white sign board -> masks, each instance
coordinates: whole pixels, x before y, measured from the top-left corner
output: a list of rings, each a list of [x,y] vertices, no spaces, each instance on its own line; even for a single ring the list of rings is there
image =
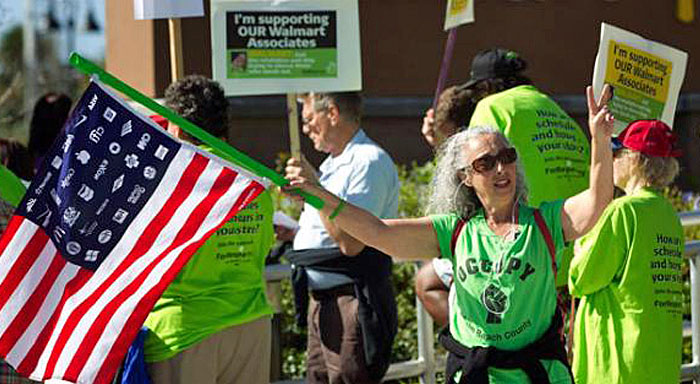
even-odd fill
[[[607,83],[613,86],[614,96],[609,106],[615,117],[615,129],[618,133],[632,121],[642,119],[659,119],[672,127],[677,103],[687,64],[687,53],[666,45],[648,40],[638,35],[604,23],[601,27],[601,39],[594,70],[593,83],[595,95],[600,95],[604,84]]]
[[[203,0],[134,0],[134,18],[137,20],[151,19],[172,18],[199,17],[204,16]]]
[[[312,91],[325,92],[362,90],[358,5],[357,0],[297,0],[275,1],[247,0],[211,0],[211,21],[213,78],[223,86],[227,95],[254,95],[296,93]]]
[[[474,0],[448,0],[447,4],[444,29],[446,31],[460,25],[470,23],[475,21],[474,12]]]

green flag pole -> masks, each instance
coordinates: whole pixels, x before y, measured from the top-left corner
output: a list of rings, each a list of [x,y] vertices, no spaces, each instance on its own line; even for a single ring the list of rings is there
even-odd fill
[[[97,76],[101,82],[106,84],[147,108],[157,113],[178,126],[189,134],[215,150],[216,154],[251,171],[258,176],[267,178],[280,187],[290,183],[285,178],[274,171],[246,155],[187,120],[178,115],[166,107],[156,102],[120,80],[95,64],[74,52],[70,57],[70,64],[85,74]],[[307,202],[319,211],[325,203],[317,197],[304,192],[300,192]]]

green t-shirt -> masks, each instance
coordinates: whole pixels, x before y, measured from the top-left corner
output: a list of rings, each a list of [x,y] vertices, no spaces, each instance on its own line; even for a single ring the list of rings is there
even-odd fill
[[[517,150],[520,161],[523,167],[528,186],[528,204],[536,208],[544,201],[551,201],[568,198],[586,189],[589,181],[590,144],[585,134],[577,123],[553,100],[530,85],[522,85],[488,96],[478,103],[470,122],[470,126],[482,125],[491,126],[500,130]],[[573,255],[572,247],[567,247],[562,250],[562,267],[557,280],[557,287],[566,285],[568,266]]]
[[[26,188],[18,177],[3,165],[0,165],[0,198],[15,207],[17,207],[25,194]]]
[[[455,294],[450,296],[450,330],[454,338],[467,347],[490,346],[505,350],[516,350],[521,349],[542,337],[550,325],[556,309],[556,295],[550,254],[546,242],[535,221],[533,208],[521,205],[518,216],[519,236],[512,242],[495,235],[488,226],[482,210],[466,223],[458,238],[453,256],[450,247],[452,234],[459,217],[453,214],[431,216],[442,256],[453,262]],[[541,205],[540,210],[551,234],[557,251],[564,247],[561,213],[563,201],[546,202]],[[522,370],[489,369],[490,383],[529,383],[528,378]],[[544,360],[543,364],[548,371],[552,383],[571,383],[567,368],[558,361]]]
[[[0,165],[0,235],[3,233],[16,208],[22,200],[26,190],[20,179],[4,166]]]
[[[168,287],[149,315],[145,323],[152,331],[145,343],[146,361],[153,362],[165,360],[224,328],[252,321],[262,316],[272,314],[273,310],[268,303],[265,294],[264,266],[265,258],[274,242],[274,233],[272,224],[273,206],[269,192],[264,191],[225,225],[214,233],[194,255]]]
[[[675,211],[666,199],[653,190],[641,189],[632,195],[616,199],[606,209],[596,225],[579,243],[580,250],[571,263],[569,286],[572,295],[582,297],[576,316],[574,339],[574,358],[572,368],[577,383],[678,383],[680,374],[682,330],[683,294],[682,274],[684,243],[682,227]]]

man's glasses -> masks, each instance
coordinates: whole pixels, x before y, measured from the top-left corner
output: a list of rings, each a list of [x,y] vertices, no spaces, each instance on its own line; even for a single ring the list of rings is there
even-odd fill
[[[495,155],[490,155],[488,154],[474,160],[469,167],[472,170],[478,173],[484,173],[489,171],[493,169],[497,163],[504,165],[511,164],[517,160],[517,153],[515,148],[505,148],[501,150]]]

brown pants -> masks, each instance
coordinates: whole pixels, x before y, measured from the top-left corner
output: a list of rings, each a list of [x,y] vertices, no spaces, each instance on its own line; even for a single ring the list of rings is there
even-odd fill
[[[271,330],[271,322],[269,316],[265,317],[253,321],[225,329],[214,334],[197,344],[181,352],[172,358],[159,362],[148,364],[149,374],[154,384],[258,384],[269,383]]]
[[[354,296],[352,285],[313,293],[310,302],[308,317],[307,374],[307,384],[349,384],[378,383],[379,381],[371,380],[368,374],[365,361],[361,331],[358,319],[358,301]]]

